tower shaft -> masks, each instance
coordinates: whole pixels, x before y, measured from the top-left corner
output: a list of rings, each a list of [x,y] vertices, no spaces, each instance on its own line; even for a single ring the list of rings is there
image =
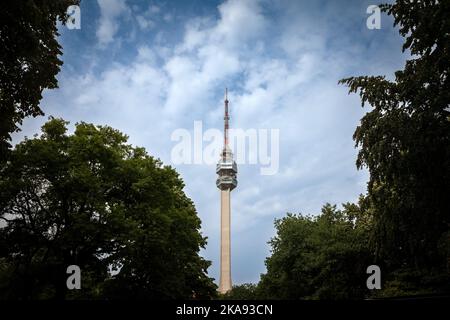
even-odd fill
[[[231,274],[231,239],[230,235],[231,227],[231,221],[230,198],[230,189],[221,190],[221,256],[220,261],[221,267],[220,272],[220,276],[219,293],[225,293],[232,289]]]

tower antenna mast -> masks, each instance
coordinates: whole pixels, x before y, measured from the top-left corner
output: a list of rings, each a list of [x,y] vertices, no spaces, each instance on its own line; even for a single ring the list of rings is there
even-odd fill
[[[227,87],[225,90],[225,96],[224,105],[225,109],[224,112],[224,147],[229,145],[229,140],[228,142],[229,135],[228,137],[229,123],[229,118],[230,120],[229,113],[229,109],[228,104],[229,102],[227,97],[228,93]]]

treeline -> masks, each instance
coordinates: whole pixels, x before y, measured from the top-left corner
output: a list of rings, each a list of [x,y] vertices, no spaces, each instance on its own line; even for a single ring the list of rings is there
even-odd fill
[[[345,204],[341,211],[327,203],[319,216],[288,215],[274,223],[278,233],[270,242],[272,254],[266,261],[267,271],[257,285],[249,284],[235,287],[227,298],[319,299],[338,299],[404,296],[408,295],[450,293],[450,287],[450,35],[450,1],[412,1],[400,0],[393,4],[380,6],[382,10],[393,16],[401,34],[405,38],[403,50],[410,50],[412,58],[406,62],[404,69],[396,72],[394,81],[389,81],[383,76],[363,76],[344,79],[339,82],[349,86],[351,92],[359,92],[363,105],[369,104],[371,109],[362,119],[354,134],[354,139],[359,150],[356,166],[368,168],[370,175],[366,195],[362,196],[358,204]],[[375,264],[381,268],[382,289],[369,291],[366,286],[366,267]]]
[[[400,267],[392,266],[382,257],[377,255],[374,249],[376,245],[373,212],[367,205],[367,198],[361,197],[358,204],[346,203],[340,211],[335,205],[327,204],[323,206],[321,213],[316,215],[287,214],[284,218],[275,221],[276,235],[270,242],[272,255],[266,259],[267,272],[261,275],[260,282],[256,284],[248,283],[234,286],[232,290],[219,298],[224,299],[315,299],[338,300],[377,298],[411,297],[424,295],[450,294],[450,276],[446,260],[450,255],[448,250],[449,240],[445,239],[436,249],[441,257],[441,263],[428,266],[417,267],[406,264]],[[372,265],[380,266],[381,273],[381,290],[368,290],[367,280],[373,274],[366,269]]]

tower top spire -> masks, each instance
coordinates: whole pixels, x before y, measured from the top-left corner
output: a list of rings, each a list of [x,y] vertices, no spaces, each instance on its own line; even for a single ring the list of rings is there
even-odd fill
[[[228,91],[226,87],[225,91],[224,110],[224,150],[226,149],[229,143],[228,138],[229,120],[230,119],[228,109],[228,97],[227,99]]]

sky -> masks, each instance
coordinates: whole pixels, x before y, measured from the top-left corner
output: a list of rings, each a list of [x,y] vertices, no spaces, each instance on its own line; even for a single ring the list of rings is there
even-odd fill
[[[81,29],[75,29],[59,26],[63,65],[58,76],[59,88],[44,91],[41,107],[47,116],[25,120],[21,132],[14,136],[14,143],[38,132],[48,116],[61,117],[70,122],[72,132],[75,123],[82,121],[113,127],[127,134],[131,144],[145,147],[149,154],[176,168],[185,183],[185,192],[194,202],[202,223],[201,233],[208,238],[208,244],[201,254],[213,263],[208,272],[218,284],[220,237],[220,194],[215,185],[216,176],[215,165],[210,163],[175,163],[172,153],[177,142],[172,139],[175,130],[186,130],[194,136],[194,121],[200,121],[204,132],[209,129],[222,130],[224,89],[228,88],[231,114],[230,127],[245,130],[278,130],[279,138],[268,143],[277,143],[279,166],[272,175],[261,174],[262,163],[242,163],[238,165],[238,186],[231,194],[232,208],[232,278],[234,284],[258,281],[265,269],[264,260],[271,254],[268,242],[275,234],[274,221],[287,213],[318,214],[325,203],[338,204],[356,201],[361,193],[365,193],[368,176],[367,170],[357,170],[355,163],[357,152],[352,135],[361,118],[371,107],[362,108],[358,95],[348,95],[348,88],[337,83],[340,78],[361,75],[385,75],[391,80],[395,71],[403,67],[407,54],[401,51],[402,39],[389,16],[381,14],[381,29],[367,29],[368,7],[378,2],[361,0],[347,1],[253,0],[199,1],[82,0],[80,5]]]

